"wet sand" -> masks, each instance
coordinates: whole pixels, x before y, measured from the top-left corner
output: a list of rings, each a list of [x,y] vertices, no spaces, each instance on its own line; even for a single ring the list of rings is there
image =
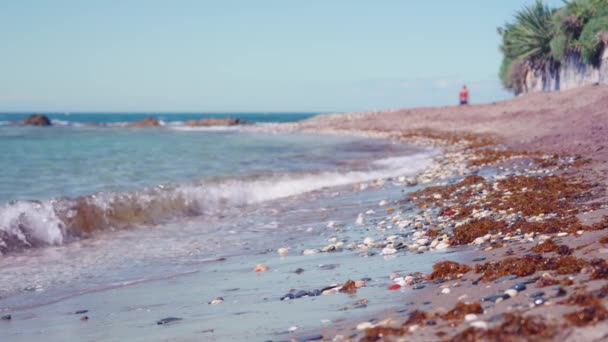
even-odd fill
[[[508,101],[480,105],[394,110],[319,116],[299,123],[286,125],[281,129],[379,136],[416,143],[443,146],[445,153],[425,176],[432,190],[411,194],[408,200],[416,204],[424,214],[418,237],[431,241],[442,234],[459,255],[461,264],[452,264],[451,272],[441,273],[440,265],[431,273],[415,276],[414,281],[403,285],[403,275],[387,274],[386,278],[404,286],[405,293],[395,296],[395,307],[362,320],[337,323],[321,332],[325,340],[418,340],[423,341],[532,340],[598,341],[608,339],[608,313],[606,306],[608,272],[606,268],[608,216],[607,182],[608,178],[608,110],[608,87],[594,86],[562,92],[524,95]],[[424,289],[414,292],[417,284],[425,285]]]

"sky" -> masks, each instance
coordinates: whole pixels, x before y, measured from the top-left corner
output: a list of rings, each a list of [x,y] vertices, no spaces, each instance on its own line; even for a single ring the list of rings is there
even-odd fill
[[[518,9],[535,0],[298,0],[177,0],[171,1],[149,0],[20,0],[0,2],[0,112],[20,111],[117,112],[260,112],[307,112],[354,111],[454,104],[458,99],[458,90],[464,83],[469,87],[473,103],[490,102],[511,97],[501,86],[497,75],[501,59],[496,28],[510,20]],[[549,5],[560,6],[562,0],[549,0]]]

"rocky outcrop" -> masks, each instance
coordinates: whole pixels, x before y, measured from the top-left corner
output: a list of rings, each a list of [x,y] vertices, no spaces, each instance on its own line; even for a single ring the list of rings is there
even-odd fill
[[[160,121],[156,118],[152,117],[148,117],[138,121],[127,124],[127,127],[155,127],[160,126]]]
[[[608,49],[604,49],[597,66],[584,64],[579,53],[571,53],[565,57],[563,61],[558,65],[553,67],[548,66],[540,70],[531,70],[527,72],[525,79],[523,90],[524,93],[565,90],[591,85],[604,84],[608,84]]]
[[[39,114],[34,114],[30,116],[23,120],[23,124],[27,125],[40,126],[50,126],[52,125],[51,121],[47,116]]]
[[[184,123],[186,126],[197,127],[225,126],[231,126],[247,124],[247,122],[238,118],[204,118],[206,119],[193,120],[189,120]]]

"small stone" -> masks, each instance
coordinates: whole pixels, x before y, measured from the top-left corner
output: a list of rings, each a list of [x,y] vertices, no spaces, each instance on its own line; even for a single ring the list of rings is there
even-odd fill
[[[10,320],[12,319],[12,315],[8,314],[8,315],[1,316],[0,319],[1,320]]]
[[[296,326],[290,326],[292,327],[288,328],[288,332],[294,332],[299,328]]]
[[[356,329],[361,331],[364,330],[371,328],[375,327],[374,326],[371,322],[360,322],[356,327]]]
[[[487,330],[488,328],[488,323],[484,321],[474,321],[476,322],[471,322],[470,325],[471,326],[475,328],[477,328]]]
[[[163,325],[177,322],[182,320],[182,318],[176,317],[166,317],[168,318],[164,318],[158,321],[157,320],[157,325]]]
[[[467,322],[476,320],[479,317],[475,314],[466,314],[464,318]]]
[[[561,232],[556,235],[559,237],[564,237],[568,235],[568,233],[566,232]],[[542,239],[544,236],[541,236]]]
[[[88,313],[88,310],[78,310],[73,313],[76,314],[76,315]]]
[[[517,290],[511,289],[507,289],[505,292],[505,294],[509,295],[509,297],[512,297],[510,298],[517,296],[518,292]]]
[[[297,341],[299,342],[318,341],[323,339],[323,335],[319,334],[311,334],[309,335],[305,335],[297,338]]]
[[[362,215],[364,214],[359,214],[356,220],[356,224],[361,225],[365,225],[366,221],[364,216]]]
[[[366,237],[363,241],[364,244],[370,246],[368,245],[372,245],[374,243],[374,239],[370,237]]]
[[[484,243],[485,243],[485,239],[483,237],[479,237],[475,239],[472,243],[476,245],[480,245]]]
[[[288,248],[279,248],[277,251],[277,252],[280,256],[284,256],[284,255],[288,254]]]
[[[512,286],[512,290],[513,289],[519,292],[526,290],[526,283],[523,282],[519,282]]]
[[[472,260],[474,262],[480,262],[486,260],[486,257],[477,257]]]
[[[452,291],[448,288],[443,288],[445,289],[442,289],[441,293],[444,294],[448,294]]]
[[[294,272],[294,273],[298,274],[298,275],[303,273],[305,270],[301,268],[297,268]]]
[[[411,288],[415,290],[423,289],[426,286],[423,284],[416,284]]]
[[[435,248],[437,250],[442,250],[448,248],[450,245],[448,243],[444,242],[440,242],[440,244],[439,242]]]
[[[291,293],[288,293],[286,294],[282,297],[280,299],[281,301],[285,301],[293,299],[295,299],[295,295]]]
[[[366,281],[364,280],[357,280],[359,281],[355,281],[355,287],[358,288],[364,287],[366,285]]]
[[[379,206],[382,207],[387,205],[390,203],[386,200],[383,200],[379,202]]]
[[[391,255],[396,253],[398,251],[395,249],[390,247],[386,247],[382,250],[382,254],[385,255]]]
[[[88,321],[89,319],[89,317],[85,315],[86,316],[83,316],[79,319],[82,321]]]
[[[301,253],[304,255],[313,255],[319,253],[319,250],[315,249],[306,249]]]
[[[208,303],[212,305],[217,305],[223,303],[224,300],[223,297],[219,297],[215,299],[210,302]]]
[[[266,265],[262,264],[258,264],[254,267],[253,271],[256,272],[264,272],[268,271],[268,267]]]
[[[436,194],[433,194],[433,198],[436,199],[442,199],[442,195],[438,193],[434,193]]]
[[[329,228],[333,228],[337,225],[336,224],[334,221],[330,221],[327,225],[326,227]]]

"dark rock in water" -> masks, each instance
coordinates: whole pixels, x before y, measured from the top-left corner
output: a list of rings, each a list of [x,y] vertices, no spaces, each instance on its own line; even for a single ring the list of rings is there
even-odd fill
[[[542,297],[545,295],[545,292],[542,291],[538,291],[534,293],[530,296],[533,298],[537,298]]]
[[[247,122],[238,118],[232,118],[207,118],[196,120],[189,120],[184,123],[186,126],[197,127],[225,126],[243,125],[248,124]]]
[[[127,127],[155,127],[160,126],[160,122],[157,118],[149,117],[143,119],[139,121],[133,122],[128,124]]]
[[[295,293],[295,298],[300,298],[306,296],[310,295],[309,294],[307,291],[301,290]]]
[[[484,257],[477,257],[473,259],[473,262],[478,262],[486,260],[486,258]]]
[[[559,287],[556,292],[555,297],[561,297],[566,295],[567,293],[567,292],[563,287]]]
[[[321,264],[317,267],[322,270],[332,270],[338,267],[340,265],[338,264]]]
[[[47,116],[38,114],[34,114],[23,120],[24,125],[45,126],[50,126],[52,125],[50,120]]]
[[[299,337],[297,339],[298,342],[317,341],[321,340],[323,339],[323,335],[319,334],[309,334],[311,335],[307,335]]]
[[[510,288],[514,289],[519,292],[526,290],[526,283],[524,282],[519,282],[517,283]]]
[[[12,319],[12,315],[8,314],[9,315],[5,315],[1,317],[0,318],[2,320],[10,320]]]
[[[88,313],[88,310],[77,310],[79,311],[75,311],[74,314],[83,314]]]
[[[295,297],[295,295],[291,293],[288,293],[286,294],[280,299],[281,301],[294,299]]]
[[[294,272],[294,273],[298,274],[298,275],[303,273],[305,270],[301,268],[297,268]]]
[[[412,288],[415,290],[422,289],[426,286],[423,284],[415,284]]]
[[[163,325],[177,322],[182,320],[182,318],[174,317],[166,317],[168,318],[164,318],[158,321],[157,320],[157,325]]]
[[[493,295],[485,297],[480,300],[483,302],[492,302],[496,303],[499,299],[505,300],[510,298],[511,297],[507,294],[496,294],[498,295]]]
[[[518,278],[518,276],[516,275],[508,275],[499,278],[495,280],[495,283],[501,283],[505,281],[513,280]]]
[[[317,289],[310,291],[309,295],[310,294],[312,296],[317,296],[321,295],[322,291],[318,289]]]

